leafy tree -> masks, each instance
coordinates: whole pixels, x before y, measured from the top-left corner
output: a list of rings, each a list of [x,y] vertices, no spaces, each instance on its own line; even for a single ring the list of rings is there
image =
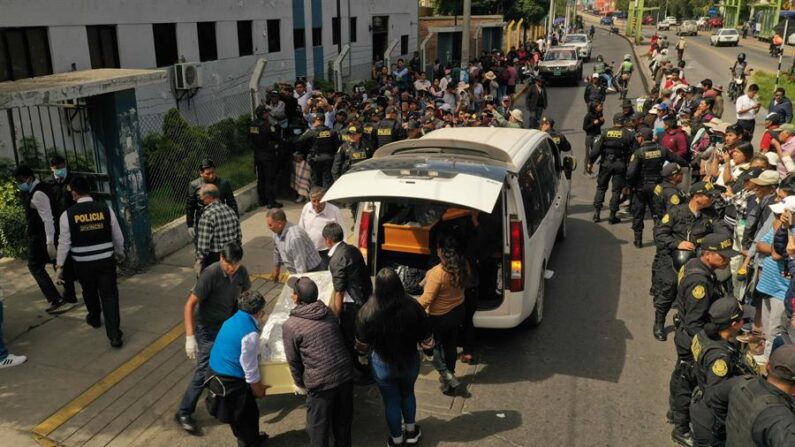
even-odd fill
[[[474,15],[484,15],[499,14],[504,15],[507,20],[516,20],[524,18],[526,23],[537,23],[542,20],[547,13],[549,6],[549,1],[541,0],[472,0],[472,9],[471,13]],[[434,9],[436,14],[445,15],[463,15],[463,0],[437,0]],[[565,4],[561,1],[559,5],[561,11],[565,8]]]

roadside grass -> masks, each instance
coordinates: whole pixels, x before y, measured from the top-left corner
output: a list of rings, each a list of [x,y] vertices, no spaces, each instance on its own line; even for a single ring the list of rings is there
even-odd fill
[[[759,87],[759,99],[762,106],[766,108],[773,96],[776,84],[775,83],[776,73],[762,70],[754,70],[751,78],[751,82],[757,84]],[[788,95],[792,96],[795,92],[795,78],[787,73],[781,73],[778,86],[784,88]]]

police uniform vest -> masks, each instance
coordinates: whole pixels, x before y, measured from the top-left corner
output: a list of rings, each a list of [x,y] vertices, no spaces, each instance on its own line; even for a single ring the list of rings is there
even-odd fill
[[[397,123],[393,120],[386,119],[379,122],[376,131],[376,136],[377,148],[381,147],[396,140],[397,137],[396,132]]]
[[[274,125],[270,122],[262,119],[258,119],[252,123],[249,132],[251,142],[255,155],[255,160],[260,161],[270,161],[275,158],[278,147],[276,136],[277,136],[277,130]]]
[[[30,191],[25,198],[24,202],[27,222],[27,235],[32,238],[46,235],[44,224],[37,211],[32,205],[32,199],[34,194],[39,191],[43,192],[50,201],[52,209],[51,190],[44,182],[38,182]]]
[[[643,183],[650,184],[658,184],[662,179],[661,174],[662,168],[666,160],[665,156],[664,149],[655,143],[645,143],[636,154],[640,158],[639,162],[641,166],[641,175]]]
[[[795,405],[792,400],[771,392],[762,377],[756,377],[746,377],[745,380],[735,386],[730,395],[729,404],[726,422],[727,436],[726,447],[746,447],[755,445],[752,436],[753,424],[761,413],[770,407],[782,405],[789,407],[795,413]]]
[[[730,365],[720,359],[712,363],[712,369],[714,374],[718,376],[727,376],[731,377],[743,374],[749,374],[753,375],[757,374],[757,367],[753,358],[749,353],[744,356],[729,342],[724,340],[714,340],[708,337],[704,331],[700,331],[693,338],[691,345],[691,349],[696,366],[695,373],[699,386],[703,393],[706,380],[707,368],[711,368],[707,362],[712,358],[714,354],[723,354],[731,359]],[[715,353],[712,351],[719,351]]]
[[[372,148],[373,144],[373,139],[372,135],[375,128],[375,124],[370,122],[363,125],[363,133],[361,139],[361,144],[365,147]]]
[[[697,218],[690,210],[687,203],[683,203],[670,208],[668,213],[661,220],[661,224],[668,224],[671,220],[675,221],[671,228],[673,236],[680,240],[684,240],[694,243],[697,249],[701,244],[704,237],[713,232],[714,225],[713,224],[714,212],[711,208],[703,209]]]
[[[691,259],[681,268],[678,274],[677,283],[680,286],[687,276],[696,275],[700,275],[705,277],[713,286],[707,289],[702,286],[695,287],[691,293],[693,298],[699,300],[706,299],[708,304],[706,308],[720,298],[726,295],[721,284],[717,280],[715,274],[704,266],[698,259]],[[686,307],[685,300],[690,299],[690,294],[686,294],[684,287],[677,287],[676,305],[682,314],[682,324],[678,326],[693,337],[702,327],[684,327],[684,320]],[[706,311],[701,321],[705,322],[706,317]],[[707,290],[711,291],[711,296],[706,296]],[[692,349],[692,346],[687,347]]]
[[[675,206],[685,202],[685,197],[684,193],[671,183],[667,181],[664,181],[655,187],[654,192],[656,198],[663,207],[660,208],[667,211],[671,206]]]
[[[342,148],[344,152],[346,162],[343,168],[343,172],[347,171],[349,168],[355,164],[365,160],[368,158],[368,152],[365,146],[360,143],[359,145],[354,145],[350,143],[346,143]]]
[[[79,263],[110,259],[113,255],[114,249],[112,236],[111,215],[107,205],[96,201],[78,202],[66,211],[71,235],[71,247],[70,252],[74,261]]]
[[[628,139],[626,130],[622,128],[609,128],[611,129],[604,130],[602,134],[602,143],[601,141],[605,156],[618,158],[626,156],[627,153],[631,148],[627,141]]]
[[[338,148],[336,134],[333,130],[325,126],[320,126],[315,129],[315,137],[313,145],[310,151],[325,159],[332,159]]]

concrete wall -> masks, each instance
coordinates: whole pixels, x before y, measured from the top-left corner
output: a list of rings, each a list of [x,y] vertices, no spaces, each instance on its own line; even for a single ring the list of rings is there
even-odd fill
[[[462,23],[462,17],[442,16],[419,17],[419,39],[420,43],[431,31],[442,28],[446,32],[461,31]],[[502,23],[504,20],[503,16],[497,15],[490,15],[486,16],[472,16],[471,20],[470,39],[471,57],[476,57],[480,55],[475,53],[476,48],[476,44],[475,40],[480,40],[480,48],[482,51],[482,32],[478,29],[478,25],[484,27]],[[438,56],[438,32],[428,42],[426,48],[426,64],[431,65]]]

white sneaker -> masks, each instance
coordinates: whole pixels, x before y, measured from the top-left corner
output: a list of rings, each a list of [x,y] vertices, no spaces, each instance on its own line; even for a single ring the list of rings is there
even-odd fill
[[[26,356],[21,356],[17,355],[9,354],[4,360],[0,361],[0,369],[13,367],[19,365],[23,363],[27,360]]]

